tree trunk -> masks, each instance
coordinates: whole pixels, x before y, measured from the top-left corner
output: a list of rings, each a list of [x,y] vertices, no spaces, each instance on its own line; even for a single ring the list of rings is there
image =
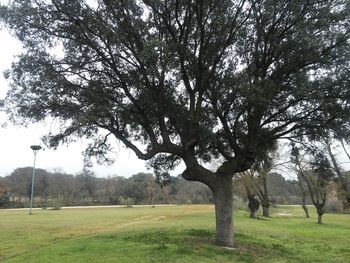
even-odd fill
[[[316,223],[321,224],[324,223],[322,221],[322,217],[324,213],[324,211],[323,207],[319,207],[321,208],[317,208],[318,220],[319,221]]]
[[[249,201],[248,206],[250,210],[250,217],[253,218],[257,219],[257,211],[259,208],[260,204],[259,200],[256,199],[254,195],[249,195],[248,198]]]
[[[262,205],[263,211],[263,216],[268,217],[270,216],[269,211],[269,205]]]
[[[234,246],[233,215],[233,183],[232,181],[233,175],[224,175],[228,173],[221,172],[214,173],[198,165],[196,160],[192,160],[189,158],[186,163],[187,168],[182,175],[184,179],[191,181],[199,181],[207,185],[211,190],[213,194],[215,207],[216,225],[216,244],[220,246],[233,248]]]
[[[256,218],[258,218],[257,214],[257,210],[251,210],[250,213],[250,218],[258,219]]]
[[[307,218],[310,218],[308,209],[306,205],[306,193],[303,187],[302,186],[300,181],[299,181],[302,192],[302,207],[304,211]]]
[[[302,207],[304,211],[307,218],[310,218],[308,209],[306,205],[304,204],[303,203]]]
[[[215,188],[212,189],[213,191],[215,203],[216,223],[216,241],[217,245],[225,247],[234,247],[233,218],[233,192],[232,177],[217,176],[217,179],[215,184]]]

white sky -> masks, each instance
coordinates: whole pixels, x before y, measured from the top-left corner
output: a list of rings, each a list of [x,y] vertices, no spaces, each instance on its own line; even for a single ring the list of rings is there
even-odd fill
[[[40,144],[40,138],[48,132],[50,127],[40,124],[34,124],[27,127],[14,126],[9,122],[6,128],[1,128],[1,123],[6,122],[6,116],[0,112],[0,176],[4,176],[8,175],[15,169],[19,167],[33,166],[33,153],[29,145]],[[39,151],[37,155],[36,167],[49,170],[60,169],[68,173],[76,173],[82,170],[83,162],[82,151],[84,151],[86,143],[81,141],[68,145],[60,146],[56,151],[49,149]],[[146,169],[144,161],[137,159],[136,155],[131,151],[121,147],[116,147],[117,151],[115,164],[107,167],[94,164],[93,169],[98,177],[105,177],[109,175],[116,175],[128,177],[139,172],[153,172]],[[5,30],[0,30],[0,99],[4,98],[8,89],[8,84],[2,73],[11,66],[11,62],[15,60],[15,55],[20,53],[21,49],[20,43]],[[176,175],[180,173],[182,169],[181,168],[174,171],[171,175]]]

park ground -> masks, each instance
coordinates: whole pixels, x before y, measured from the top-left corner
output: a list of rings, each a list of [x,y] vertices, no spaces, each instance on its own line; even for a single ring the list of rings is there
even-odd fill
[[[247,211],[241,210],[235,211],[234,217],[236,248],[232,250],[219,247],[214,244],[215,226],[214,207],[210,205],[181,205],[176,206],[124,208],[120,207],[52,210],[34,210],[31,216],[24,210],[0,210],[0,262],[116,262],[120,263],[131,262],[257,262],[350,262],[350,214],[325,214],[323,226],[316,224],[316,213],[311,209],[311,218],[305,218],[302,209],[298,206],[281,206],[273,208],[271,217],[258,220],[250,219]]]

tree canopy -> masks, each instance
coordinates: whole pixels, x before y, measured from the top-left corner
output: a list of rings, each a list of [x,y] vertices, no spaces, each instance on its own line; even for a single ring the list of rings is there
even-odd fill
[[[234,174],[248,169],[257,157],[276,139],[310,136],[336,129],[340,131],[349,126],[349,71],[350,3],[346,0],[281,0],[207,0],[195,1],[125,0],[117,1],[15,0],[6,6],[1,6],[0,13],[1,20],[23,43],[25,51],[7,74],[13,83],[6,99],[6,107],[15,120],[39,121],[51,116],[61,123],[61,131],[47,136],[47,142],[53,147],[77,137],[86,136],[93,141],[86,153],[103,161],[110,161],[107,155],[111,148],[109,137],[113,136],[135,152],[139,159],[148,160],[160,175],[183,159],[186,166],[183,178],[204,182],[213,190],[215,198],[224,202],[219,190],[228,184]],[[221,160],[217,171],[210,171],[202,163]],[[233,245],[223,240],[217,243]],[[224,195],[231,195],[228,188]]]

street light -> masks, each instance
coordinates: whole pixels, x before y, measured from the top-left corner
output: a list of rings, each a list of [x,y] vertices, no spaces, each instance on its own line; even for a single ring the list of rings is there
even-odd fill
[[[34,156],[34,162],[33,169],[32,180],[31,191],[30,206],[29,215],[33,214],[32,213],[32,209],[33,197],[34,190],[35,174],[35,170],[36,156],[37,152],[41,149],[43,148],[39,145],[33,145],[29,147],[33,150]]]

